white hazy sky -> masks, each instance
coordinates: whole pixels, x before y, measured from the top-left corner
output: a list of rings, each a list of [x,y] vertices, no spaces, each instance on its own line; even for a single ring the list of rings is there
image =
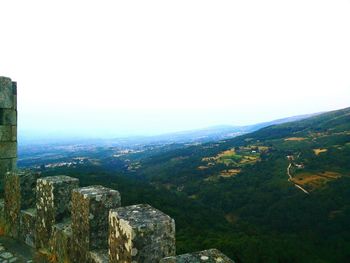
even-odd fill
[[[148,1],[82,1],[72,0],[48,1],[0,0],[0,75],[7,76],[18,82],[18,89],[20,133],[32,132],[107,136],[161,133],[224,124],[249,124],[288,116],[336,109],[350,106],[350,0],[303,0],[283,1],[279,0],[209,1],[204,0]]]

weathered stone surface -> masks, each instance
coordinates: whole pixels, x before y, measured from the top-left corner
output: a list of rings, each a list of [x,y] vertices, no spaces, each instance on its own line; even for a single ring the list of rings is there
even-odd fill
[[[0,199],[0,218],[4,216],[4,199]]]
[[[64,218],[70,216],[71,206],[71,196],[72,190],[79,187],[79,179],[61,175],[63,176],[53,176],[41,178],[37,180],[36,191],[36,207],[37,211],[36,234],[36,245],[43,248],[47,247],[51,234],[53,225],[57,223]]]
[[[7,184],[7,187],[5,187],[5,200],[12,200],[13,203],[14,193],[16,196],[16,198],[20,198],[19,205],[20,209],[24,209],[34,207],[35,203],[36,191],[36,181],[40,174],[31,172],[31,171],[22,170],[20,171],[16,171],[6,172],[5,185]],[[7,204],[11,206],[13,204]]]
[[[17,109],[17,95],[13,95],[13,108],[16,109]]]
[[[7,172],[15,170],[16,166],[17,159],[15,158],[2,158],[4,159],[0,159],[0,176],[2,180],[3,178]]]
[[[31,170],[18,170],[20,171],[16,171],[16,172],[20,178],[21,204],[21,209],[24,209],[31,208],[35,207],[36,201],[36,182],[39,177],[40,177],[40,173],[29,171]]]
[[[0,159],[0,189],[2,197],[4,194],[4,178],[6,173],[15,169],[16,169],[16,165],[17,159],[15,158],[8,158],[6,159]]]
[[[89,256],[87,262],[88,263],[109,263],[109,261],[108,250],[106,249],[102,250],[94,250],[90,252],[89,251]]]
[[[225,255],[220,252],[219,250],[215,249],[211,249],[207,250],[198,252],[185,254],[174,257],[168,257],[161,260],[160,263],[220,263],[234,263],[234,261],[230,259]]]
[[[58,262],[62,263],[67,262],[71,262],[72,248],[72,235],[71,220],[67,219],[63,221],[65,222],[59,223],[54,225],[52,229],[52,235],[50,239],[50,250],[52,254],[54,254],[57,261]]]
[[[11,171],[16,168],[17,146],[17,142],[16,144],[17,136],[17,114],[14,95],[17,92],[16,83],[13,83],[10,78],[4,77],[0,77],[0,192],[2,196],[4,193],[4,179],[6,172]]]
[[[11,79],[6,77],[0,77],[0,108],[12,108],[13,106],[13,86]]]
[[[32,247],[35,248],[35,238],[36,230],[35,232],[36,216],[36,211],[33,207],[29,209],[21,210],[20,213],[20,219],[19,236],[19,240],[23,241],[23,242]]]
[[[86,260],[86,256],[89,250],[107,248],[108,244],[108,220],[109,210],[115,208],[120,207],[121,203],[120,195],[118,191],[101,186],[93,186],[85,187],[73,190],[72,195],[72,224],[74,251],[74,259],[78,262],[82,262]]]
[[[15,142],[0,142],[0,157],[5,158],[16,158],[17,156],[17,143]]]
[[[17,141],[17,126],[4,125],[0,125],[0,141],[5,142],[13,142]]]
[[[19,263],[26,263],[35,262],[37,261],[33,260],[34,254],[34,250],[30,247],[21,242],[18,242],[18,240],[2,236],[0,236],[0,262],[3,263],[10,263],[14,262]]]
[[[162,212],[146,204],[142,204],[140,205],[136,205],[114,209],[110,211],[109,216],[110,231],[109,236],[109,258],[111,263],[118,262],[139,262],[148,263],[159,262],[162,258],[175,255],[175,224],[174,220]]]
[[[21,203],[20,184],[20,179],[17,174],[13,172],[8,172],[5,177],[4,192],[4,217],[9,227],[9,231],[8,235],[12,237],[18,237],[19,223],[19,219]]]
[[[16,126],[17,124],[17,111],[13,109],[1,109],[0,107],[0,125],[7,125]]]
[[[17,95],[17,82],[13,81],[12,84],[12,93],[13,95]]]

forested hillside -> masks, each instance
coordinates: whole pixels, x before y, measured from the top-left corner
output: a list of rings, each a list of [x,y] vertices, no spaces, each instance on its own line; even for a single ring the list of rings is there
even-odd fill
[[[177,225],[177,244],[179,253],[214,247],[218,248],[238,262],[350,262],[350,108],[326,113],[300,121],[266,127],[258,131],[232,139],[191,146],[178,147],[157,154],[135,153],[123,158],[136,164],[132,170],[111,170],[108,165],[87,165],[70,168],[43,169],[43,174],[63,173],[80,177],[83,183],[101,183],[117,188],[122,194],[124,204],[147,202],[159,208],[175,218]]]

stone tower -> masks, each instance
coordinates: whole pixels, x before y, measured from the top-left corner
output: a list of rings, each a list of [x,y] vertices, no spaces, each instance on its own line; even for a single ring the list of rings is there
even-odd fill
[[[1,193],[3,190],[5,172],[12,171],[16,168],[17,156],[17,84],[9,78],[0,76],[0,183]]]

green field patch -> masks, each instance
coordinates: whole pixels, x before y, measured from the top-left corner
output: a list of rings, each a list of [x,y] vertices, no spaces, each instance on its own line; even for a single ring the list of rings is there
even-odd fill
[[[234,168],[235,167],[241,167],[249,164],[253,164],[260,160],[260,156],[261,152],[264,152],[268,150],[268,147],[264,146],[246,146],[242,147],[236,147],[232,149],[221,152],[215,156],[202,158],[202,162],[205,162],[208,167],[211,164],[223,164],[226,166]]]

